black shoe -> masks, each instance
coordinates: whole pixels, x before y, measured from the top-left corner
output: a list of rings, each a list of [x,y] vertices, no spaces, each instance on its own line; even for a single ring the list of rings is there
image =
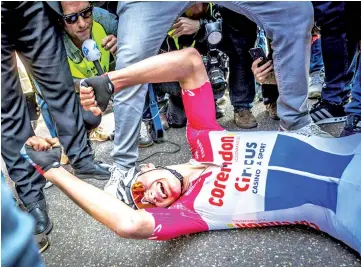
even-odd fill
[[[216,104],[215,103],[216,114],[216,118],[218,119],[224,116],[225,115],[225,111]]]
[[[357,125],[360,124],[361,124],[361,116],[357,116],[355,115],[353,116],[351,115],[347,117],[346,123],[344,128],[340,135],[340,137],[348,136],[351,135],[359,133],[361,133],[361,125]]]
[[[45,199],[26,205],[26,208],[29,214],[34,218],[35,222],[35,228],[34,233],[35,235],[42,234],[48,234],[51,230],[53,225],[49,217],[48,216],[46,209],[46,203]]]
[[[311,107],[310,114],[312,119],[315,124],[320,124],[337,123],[345,121],[347,116],[346,116],[343,105],[334,105],[320,100],[315,104]]]
[[[76,169],[74,169],[74,175],[82,179],[92,179],[103,180],[107,180],[110,178],[110,174],[109,169],[112,166],[101,162],[93,160],[84,166],[80,168]]]

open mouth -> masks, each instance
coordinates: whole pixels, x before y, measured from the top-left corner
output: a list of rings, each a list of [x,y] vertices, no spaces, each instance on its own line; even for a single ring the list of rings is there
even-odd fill
[[[158,192],[160,192],[160,196],[164,199],[166,199],[168,197],[165,190],[162,182],[158,182],[157,184]]]

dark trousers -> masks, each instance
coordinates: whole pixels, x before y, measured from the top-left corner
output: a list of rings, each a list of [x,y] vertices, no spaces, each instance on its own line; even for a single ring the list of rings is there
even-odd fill
[[[254,77],[251,68],[253,62],[248,50],[253,47],[257,37],[257,25],[246,17],[223,7],[220,10],[223,20],[223,38],[222,43],[224,47],[224,52],[229,56],[230,60],[229,89],[231,103],[235,110],[246,108],[251,108],[255,95],[255,88]]]
[[[29,114],[20,84],[15,55],[15,51],[27,69],[28,73],[32,74],[38,83],[46,103],[48,104],[50,113],[55,120],[59,139],[74,168],[82,167],[91,160],[90,149],[87,145],[86,131],[84,126],[79,104],[75,96],[73,83],[60,33],[54,27],[51,21],[48,8],[44,2],[3,2],[1,4],[1,121],[2,131],[1,152],[10,176],[15,181],[18,194],[22,201],[26,204],[41,200],[43,197],[42,188],[46,180],[37,173],[33,167],[20,155],[20,149],[28,138],[35,135],[30,123]]]
[[[356,13],[360,8],[355,3],[339,1],[341,2],[331,1],[313,2],[316,23],[321,29],[321,35],[322,53],[325,70],[325,79],[326,87],[322,91],[322,99],[332,104],[343,104],[348,101],[351,88],[351,82],[355,72],[355,64],[351,64],[356,54],[358,41],[357,34],[360,30]]]
[[[322,55],[321,43],[321,39],[317,39],[311,46],[311,51],[310,70],[310,74],[317,71],[321,71],[324,67]]]

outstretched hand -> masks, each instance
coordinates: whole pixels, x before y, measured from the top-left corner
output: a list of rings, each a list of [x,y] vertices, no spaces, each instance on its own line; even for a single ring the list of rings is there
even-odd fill
[[[22,148],[20,152],[23,157],[42,175],[47,171],[52,168],[56,168],[60,167],[61,149],[60,144],[58,138],[45,138],[34,136],[28,139]]]

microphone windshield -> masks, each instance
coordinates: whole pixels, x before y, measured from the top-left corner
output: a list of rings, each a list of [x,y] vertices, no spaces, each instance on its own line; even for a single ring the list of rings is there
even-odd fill
[[[91,39],[88,39],[84,41],[82,45],[82,52],[85,58],[89,61],[95,61],[100,59],[101,55],[98,47],[95,41]]]

